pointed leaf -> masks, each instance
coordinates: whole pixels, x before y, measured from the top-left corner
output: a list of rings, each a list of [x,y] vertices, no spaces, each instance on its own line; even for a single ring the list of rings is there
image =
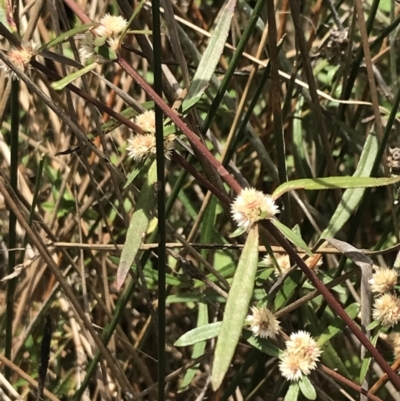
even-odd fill
[[[156,170],[156,161],[154,161],[149,170],[148,175],[148,180],[143,186],[133,214],[131,220],[122,252],[117,273],[117,288],[119,289],[123,284],[136,255],[141,245],[147,229],[150,219],[149,212],[152,208],[155,199],[153,191],[154,185],[157,179]]]
[[[359,382],[362,384],[368,372],[370,366],[371,360],[371,356],[369,352],[367,352],[362,361],[362,365],[360,371],[360,375]],[[378,329],[373,337],[372,336],[371,342],[375,347],[376,345],[376,344],[380,334],[381,333]]]
[[[222,323],[223,322],[216,322],[201,326],[191,330],[180,337],[174,344],[175,346],[180,347],[189,346],[198,343],[198,342],[207,340],[218,336]]]
[[[179,385],[179,393],[184,391],[189,388],[189,386],[198,369],[201,364],[196,364],[187,370],[184,377]],[[208,305],[203,302],[199,303],[197,326],[201,327],[208,324]],[[191,357],[191,361],[203,355],[205,350],[206,345],[206,341],[197,342],[194,346]]]
[[[299,386],[302,393],[307,399],[311,400],[315,400],[317,396],[316,392],[314,387],[310,381],[307,376],[302,376],[302,377],[299,381]]]
[[[68,31],[61,34],[54,39],[47,43],[41,46],[39,50],[39,53],[44,50],[47,50],[59,44],[76,35],[77,34],[88,31],[89,29],[100,24],[94,22],[92,23],[86,24],[78,26]]]
[[[383,186],[391,185],[400,181],[400,176],[394,177],[377,178],[367,177],[361,177],[347,176],[345,177],[335,177],[304,179],[295,180],[284,183],[277,188],[272,195],[273,199],[275,200],[282,196],[283,194],[292,190],[302,189],[305,190],[323,190],[339,188],[365,188]]]
[[[76,79],[90,71],[94,69],[97,65],[97,63],[92,63],[73,73],[58,81],[52,83],[51,86],[56,90],[61,90],[65,88],[65,87]]]
[[[220,57],[223,51],[225,44],[231,25],[232,17],[233,17],[236,4],[236,0],[228,0],[214,31],[211,37],[208,45],[202,57],[193,79],[192,83],[189,88],[187,95],[182,105],[182,113],[184,113],[198,102],[208,86],[210,81],[219,62]]]
[[[271,219],[271,221],[288,240],[298,247],[304,250],[308,255],[313,256],[312,252],[308,247],[301,237],[288,227],[283,224],[276,219]]]
[[[326,342],[332,339],[334,336],[343,331],[346,326],[341,317],[336,317],[332,322],[323,332],[318,339],[317,343],[320,347]],[[360,307],[359,303],[354,303],[349,305],[345,310],[351,319],[354,319],[358,314]]]
[[[365,188],[358,188],[356,189],[348,189],[344,192],[341,200],[329,222],[327,227],[321,235],[321,238],[325,238],[334,237],[339,230],[343,227],[359,204],[365,192]],[[363,148],[357,168],[353,176],[356,177],[370,177],[378,150],[378,143],[376,135],[370,134],[367,138]]]
[[[224,316],[216,347],[211,381],[214,390],[219,388],[229,367],[241,334],[244,321],[247,315],[250,301],[253,293],[255,278],[258,262],[258,246],[259,242],[258,233],[258,226],[254,225],[250,230],[236,270],[226,304]]]
[[[250,331],[244,329],[243,334],[243,335],[247,342],[255,348],[264,353],[273,357],[279,358],[281,353],[281,350],[276,346],[267,340],[253,335]]]

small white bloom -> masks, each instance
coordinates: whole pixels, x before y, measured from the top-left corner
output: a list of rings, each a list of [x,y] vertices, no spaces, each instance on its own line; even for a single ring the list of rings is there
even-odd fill
[[[370,286],[372,292],[379,293],[384,293],[392,290],[397,283],[397,277],[398,275],[395,269],[391,269],[386,267],[375,267],[375,271],[372,277],[369,281]]]
[[[258,336],[262,338],[274,338],[279,331],[280,327],[280,324],[278,320],[270,310],[264,306],[260,308],[254,307],[251,308],[253,315],[248,315],[247,319],[250,323],[250,327],[254,335]]]
[[[262,219],[269,219],[279,212],[278,208],[271,196],[263,194],[262,192],[252,188],[244,188],[231,204],[231,211],[233,219],[234,219],[239,227],[243,227],[247,230],[256,222]]]
[[[38,46],[28,42],[29,43],[22,43],[19,49],[14,48],[7,53],[8,58],[15,66],[15,67],[24,72],[28,72],[30,68],[30,62],[36,53]],[[7,77],[15,80],[19,79],[17,75],[4,63],[0,60],[0,69],[4,71]]]
[[[290,339],[286,343],[286,349],[283,354],[280,361],[279,368],[282,374],[286,379],[291,381],[300,379],[302,375],[307,375],[317,367],[317,363],[321,354],[321,350],[309,333],[300,330],[299,332],[291,334]]]
[[[148,110],[146,111],[145,111],[141,114],[135,117],[135,124],[139,126],[144,132],[154,134],[155,132],[155,114],[154,110]]]
[[[151,154],[156,154],[156,137],[152,134],[147,134],[143,135],[137,134],[132,139],[128,139],[129,145],[127,149],[130,157],[137,161],[141,161],[148,157]]]
[[[274,262],[270,256],[271,255],[266,255],[263,260],[264,263],[268,266],[273,266],[274,268],[274,272],[277,277],[283,277],[286,273],[290,271],[291,267],[290,260],[289,256],[286,254],[276,254],[275,256],[274,254],[277,264],[277,266]]]
[[[388,293],[381,296],[375,300],[373,311],[373,318],[378,321],[384,326],[392,326],[396,324],[400,321],[400,302],[399,298],[395,295]]]
[[[151,154],[156,154],[156,138],[154,134],[137,134],[132,138],[127,140],[129,144],[127,148],[130,157],[137,161],[141,161],[147,158]],[[164,154],[167,159],[170,159],[171,153],[174,147],[174,143],[175,135],[170,135],[164,138]]]
[[[120,42],[119,38],[111,38],[107,40],[107,44],[108,44],[110,49],[115,52],[117,52],[119,50]]]
[[[100,21],[101,25],[93,30],[95,34],[101,37],[108,37],[106,38],[116,37],[124,31],[127,26],[128,22],[121,16],[113,16],[107,13]]]

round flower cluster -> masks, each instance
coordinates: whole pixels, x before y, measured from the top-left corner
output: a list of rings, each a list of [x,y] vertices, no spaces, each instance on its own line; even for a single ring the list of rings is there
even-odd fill
[[[19,70],[24,72],[28,72],[30,68],[30,64],[31,59],[35,56],[37,50],[37,46],[35,46],[31,43],[22,43],[20,49],[14,48],[7,53],[8,58],[15,66]],[[13,70],[7,66],[4,62],[0,60],[0,69],[4,71],[7,77],[15,80],[19,79]]]
[[[303,331],[299,331],[296,333],[292,333],[289,340],[286,343],[286,348],[282,355],[279,367],[281,373],[288,381],[297,381],[304,375],[309,375],[311,371],[317,367],[317,363],[321,354],[321,350],[315,341],[308,332]]]
[[[393,269],[385,267],[374,267],[375,272],[369,282],[371,289],[371,291],[381,295],[375,299],[373,310],[373,318],[384,326],[390,327],[396,325],[400,320],[400,300],[394,291],[395,286],[397,283],[397,271]]]
[[[262,219],[270,219],[279,212],[279,210],[272,197],[261,192],[253,188],[244,188],[237,197],[236,197],[231,206],[231,212],[233,218],[239,227],[243,227],[244,229],[249,230],[253,224]]]
[[[99,63],[103,63],[107,61],[107,59],[96,53],[95,49],[96,45],[95,41],[96,37],[103,38],[105,44],[106,41],[110,49],[115,52],[119,49],[121,35],[126,28],[128,24],[127,20],[120,16],[113,16],[107,13],[100,21],[100,25],[85,34],[84,38],[81,43],[79,51],[80,56],[83,63],[89,60],[95,61]]]
[[[155,115],[154,110],[149,110],[135,117],[135,123],[146,133],[142,134],[137,134],[132,138],[127,140],[129,144],[127,148],[130,157],[137,161],[143,161],[150,155],[156,153],[155,121]],[[164,138],[164,153],[166,158],[169,159],[174,146],[175,135],[169,135]]]
[[[251,308],[252,312],[252,315],[247,316],[247,320],[250,325],[250,328],[254,335],[263,338],[274,338],[278,333],[280,328],[280,324],[278,320],[271,311],[264,306],[260,308],[254,307]]]

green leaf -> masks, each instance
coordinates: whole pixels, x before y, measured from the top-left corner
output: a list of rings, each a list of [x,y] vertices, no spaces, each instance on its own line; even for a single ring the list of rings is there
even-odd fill
[[[338,354],[335,348],[332,346],[330,341],[329,341],[324,343],[325,344],[321,347],[322,351],[322,354],[320,358],[322,363],[331,368],[335,370],[342,375],[349,378],[352,378],[351,374],[350,374],[341,358]]]
[[[198,327],[182,335],[174,344],[174,345],[178,347],[182,347],[192,345],[198,343],[198,342],[207,340],[215,337],[219,334],[222,322],[215,322]]]
[[[324,331],[320,336],[316,344],[321,347],[325,343],[330,340],[336,335],[342,332],[346,325],[341,318],[337,317],[333,321]],[[349,305],[345,310],[351,319],[354,319],[357,315],[361,306],[357,303],[352,303],[354,304]]]
[[[238,227],[234,232],[229,235],[229,238],[234,238],[239,236],[245,233],[246,231],[247,230],[243,227]]]
[[[76,79],[90,71],[94,69],[97,65],[97,63],[92,63],[73,73],[58,81],[52,83],[51,86],[56,90],[61,90],[65,88],[65,87]]]
[[[378,321],[374,321],[372,322],[368,325],[366,329],[369,330],[369,331],[374,329],[380,325],[380,322]]]
[[[181,392],[187,389],[196,373],[200,365],[201,364],[196,364],[187,370],[184,377],[182,381],[179,385],[179,389],[178,392]],[[208,305],[203,302],[199,304],[197,324],[197,327],[201,327],[208,324]],[[206,345],[206,341],[197,342],[194,346],[191,357],[191,361],[199,357],[204,354],[205,349]]]
[[[275,297],[274,302],[274,310],[278,310],[282,308],[290,300],[298,286],[301,281],[302,273],[300,270],[296,270],[289,275],[285,280],[282,286],[279,291]]]
[[[313,255],[312,251],[308,248],[307,244],[303,241],[303,239],[292,230],[286,226],[278,220],[274,218],[275,219],[271,219],[271,221],[288,240],[298,247],[304,250],[308,255],[313,256]]]
[[[124,188],[127,188],[134,180],[143,168],[145,163],[145,161],[143,161],[139,163],[138,164],[131,173],[130,173],[126,183],[125,182]]]
[[[298,400],[299,390],[299,386],[298,382],[294,382],[292,383],[291,383],[285,396],[284,401],[296,401]]]
[[[282,196],[283,194],[292,190],[302,189],[305,190],[323,190],[339,188],[366,188],[391,185],[400,181],[400,176],[394,177],[375,178],[369,177],[361,177],[347,176],[345,177],[331,177],[323,178],[301,179],[287,182],[279,186],[272,195],[275,200]]]
[[[150,219],[149,212],[152,208],[155,199],[153,191],[154,185],[157,179],[156,170],[156,162],[154,161],[149,170],[148,175],[148,179],[143,186],[133,214],[131,220],[122,252],[117,273],[117,280],[116,284],[118,289],[122,286],[130,268],[139,249],[145,235]]]
[[[233,17],[236,4],[236,0],[228,0],[214,31],[211,37],[208,45],[202,57],[193,79],[192,83],[189,88],[187,95],[182,105],[182,113],[185,113],[198,102],[208,86],[218,64],[226,42],[231,25],[232,17]]]
[[[314,387],[308,378],[308,377],[303,375],[301,379],[300,379],[298,383],[301,391],[304,396],[308,399],[311,400],[315,400],[317,396],[316,392]]]
[[[54,39],[47,43],[43,45],[39,48],[39,53],[44,50],[47,50],[59,44],[64,42],[68,39],[76,35],[87,31],[93,27],[98,25],[99,24],[94,22],[92,23],[86,24],[78,26],[75,28],[61,34]]]
[[[95,48],[95,52],[104,58],[108,60],[115,60],[117,59],[117,55],[116,52],[106,45],[102,45],[104,46],[96,46]]]
[[[360,374],[359,383],[363,383],[364,380],[368,372],[371,361],[371,356],[369,352],[366,352],[366,354],[364,357],[362,361],[362,365],[360,370]],[[378,329],[373,337],[372,337],[371,342],[375,347],[379,336],[380,332]]]
[[[224,316],[220,332],[216,346],[214,364],[213,364],[211,381],[214,391],[219,388],[229,367],[243,328],[243,324],[247,314],[250,301],[253,293],[255,277],[258,263],[258,246],[259,242],[258,233],[258,225],[254,225],[250,230],[236,270],[226,304]]]
[[[321,238],[327,238],[334,237],[339,230],[343,227],[359,204],[364,194],[365,190],[364,188],[359,188],[355,189],[351,188],[344,192],[341,200],[329,222],[327,227],[321,235]],[[360,180],[361,177],[369,179],[371,174],[378,150],[378,143],[376,135],[370,134],[367,138],[363,148],[357,168],[353,176],[354,179]]]
[[[243,335],[247,342],[255,348],[264,353],[273,357],[279,358],[281,354],[281,350],[266,339],[261,338],[253,335],[250,331],[244,329],[243,334]]]

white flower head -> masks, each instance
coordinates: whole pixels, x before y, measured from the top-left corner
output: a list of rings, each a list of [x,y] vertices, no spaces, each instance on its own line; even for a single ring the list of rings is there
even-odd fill
[[[400,301],[398,297],[390,293],[386,293],[381,296],[375,300],[373,311],[373,318],[378,321],[384,326],[390,327],[396,324],[400,321]]]
[[[156,154],[156,139],[153,134],[149,134],[141,135],[139,134],[128,140],[129,144],[127,149],[130,157],[137,161],[141,161],[147,158],[151,154]]]
[[[277,266],[274,262],[270,255],[266,255],[263,260],[264,263],[269,266],[273,266],[276,277],[283,277],[286,273],[290,271],[291,267],[290,260],[289,256],[286,254],[275,254],[275,259],[277,263]]]
[[[387,335],[387,340],[390,345],[393,349],[393,353],[394,357],[397,361],[398,358],[400,358],[400,333],[398,332],[391,332],[391,333]]]
[[[92,31],[97,35],[101,37],[105,37],[110,38],[119,36],[123,32],[127,26],[128,22],[121,16],[113,16],[107,13],[100,21],[100,25]]]
[[[21,44],[21,48],[18,49],[14,48],[9,51],[7,55],[9,60],[15,65],[15,67],[24,72],[28,72],[30,69],[30,64],[31,59],[35,56],[38,46],[36,46],[32,43],[29,42]],[[0,69],[4,71],[7,77],[15,80],[19,79],[17,75],[4,63],[0,60]]]
[[[282,374],[286,379],[291,381],[300,379],[302,375],[307,375],[317,367],[317,363],[321,354],[321,350],[310,334],[304,331],[299,331],[299,332],[291,334],[290,339],[286,343],[286,349],[283,354],[280,361],[279,368]]]
[[[397,279],[398,275],[395,269],[384,267],[375,267],[375,271],[372,277],[369,281],[370,286],[372,292],[379,293],[383,293],[391,291],[397,283]]]
[[[127,140],[129,144],[127,148],[130,157],[137,161],[141,161],[147,158],[151,154],[156,154],[156,138],[154,134],[137,134],[132,138]],[[174,146],[175,135],[169,135],[164,138],[164,156],[169,160]]]
[[[258,336],[262,338],[274,338],[279,331],[280,327],[280,323],[271,311],[264,306],[260,308],[254,307],[251,308],[253,314],[248,316],[247,319],[250,323],[250,327],[255,336]]]
[[[144,132],[149,133],[155,134],[155,114],[154,110],[148,110],[135,117],[135,124],[139,126]]]
[[[118,38],[111,38],[107,40],[107,43],[109,47],[112,51],[117,52],[119,50],[120,44],[120,39]]]
[[[253,188],[244,188],[237,197],[236,197],[231,206],[231,212],[234,219],[239,227],[244,227],[247,231],[253,224],[262,219],[269,219],[280,212],[272,197],[261,192]]]

